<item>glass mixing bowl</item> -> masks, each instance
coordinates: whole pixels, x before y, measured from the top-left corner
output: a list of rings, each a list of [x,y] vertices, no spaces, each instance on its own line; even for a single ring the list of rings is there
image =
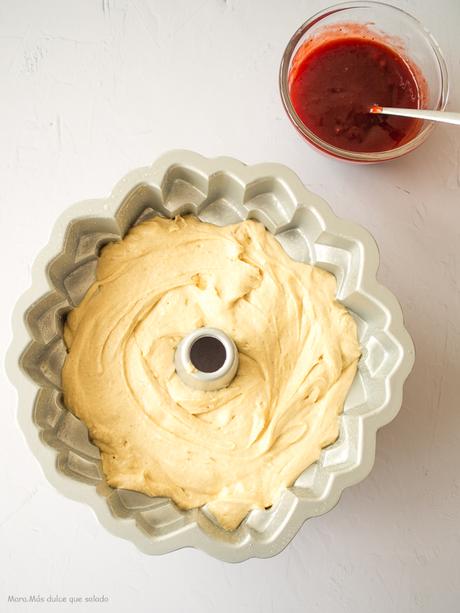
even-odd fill
[[[438,44],[428,30],[416,19],[403,10],[384,3],[364,0],[338,4],[325,9],[309,18],[292,36],[286,48],[281,61],[279,80],[282,102],[291,121],[300,134],[311,144],[323,152],[339,159],[363,163],[373,163],[397,158],[413,150],[425,141],[434,128],[433,122],[422,122],[412,138],[395,148],[377,152],[357,152],[339,148],[325,141],[319,137],[304,124],[296,112],[291,100],[289,82],[292,65],[299,51],[307,43],[315,42],[319,37],[324,38],[355,36],[358,30],[360,37],[372,37],[384,43],[405,59],[415,71],[418,81],[423,83],[420,107],[436,110],[444,110],[447,102],[448,94],[448,77],[446,64]]]

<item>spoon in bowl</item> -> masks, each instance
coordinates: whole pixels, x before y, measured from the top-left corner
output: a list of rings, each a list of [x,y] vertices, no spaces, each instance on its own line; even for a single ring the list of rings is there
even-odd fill
[[[409,109],[390,107],[384,107],[374,104],[369,109],[369,113],[374,114],[381,114],[406,117],[446,123],[460,125],[460,113],[428,110],[422,109]]]

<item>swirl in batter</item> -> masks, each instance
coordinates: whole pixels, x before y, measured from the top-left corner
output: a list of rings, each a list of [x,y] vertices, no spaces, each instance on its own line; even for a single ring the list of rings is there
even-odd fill
[[[331,273],[290,259],[273,236],[259,223],[251,220],[222,228],[187,217],[170,220],[157,217],[132,228],[124,239],[102,248],[95,281],[79,306],[69,313],[64,330],[68,352],[62,375],[65,404],[87,424],[92,441],[101,449],[103,470],[111,486],[172,498],[179,507],[188,509],[205,505],[223,528],[235,529],[251,509],[269,507],[303,470],[318,459],[321,449],[337,440],[343,403],[355,374],[360,353],[355,323],[346,309],[335,300],[336,282]],[[174,350],[183,336],[202,325],[222,329],[236,342],[240,361],[238,374],[227,388],[212,391],[189,389],[174,372]]]

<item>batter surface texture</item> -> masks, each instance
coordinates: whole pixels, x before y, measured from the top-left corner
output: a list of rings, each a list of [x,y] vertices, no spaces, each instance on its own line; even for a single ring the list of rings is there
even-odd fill
[[[92,441],[100,448],[104,473],[110,486],[143,492],[152,496],[168,496],[184,510],[205,505],[224,529],[235,529],[251,509],[269,507],[303,470],[318,459],[322,448],[337,440],[343,402],[354,378],[360,353],[354,319],[335,299],[336,283],[332,273],[292,260],[262,224],[251,220],[224,228],[204,223],[191,216],[169,220],[157,217],[132,228],[123,240],[102,248],[95,281],[82,301],[67,317],[64,334],[68,352],[62,375],[65,404],[87,424]],[[174,371],[174,352],[182,336],[201,326],[220,328],[234,340],[239,352],[239,372],[227,388],[203,392],[187,387]]]

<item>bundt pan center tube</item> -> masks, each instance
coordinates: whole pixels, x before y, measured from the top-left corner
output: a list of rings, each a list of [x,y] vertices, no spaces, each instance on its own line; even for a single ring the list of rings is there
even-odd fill
[[[201,327],[191,332],[180,341],[175,353],[175,370],[184,383],[193,388],[207,391],[220,389],[229,385],[235,376],[239,362],[238,351],[234,342],[226,333],[221,330],[214,328]]]

